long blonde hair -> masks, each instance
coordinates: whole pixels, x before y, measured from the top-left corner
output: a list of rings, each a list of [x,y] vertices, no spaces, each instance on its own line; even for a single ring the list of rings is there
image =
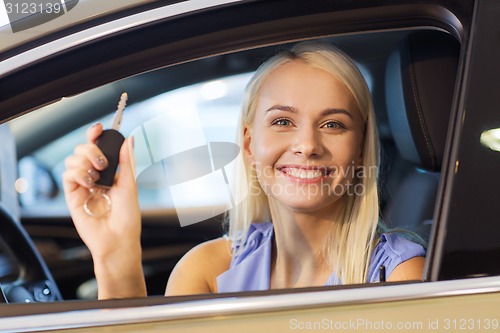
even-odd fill
[[[345,194],[341,199],[343,203],[340,210],[336,212],[334,217],[338,223],[332,223],[332,229],[328,238],[324,245],[323,254],[338,278],[343,284],[362,283],[367,279],[370,258],[373,251],[379,217],[377,174],[370,171],[378,170],[379,162],[379,151],[378,138],[370,92],[364,79],[355,63],[346,55],[337,49],[326,44],[303,42],[296,45],[291,49],[274,56],[260,66],[246,87],[242,103],[242,112],[237,142],[243,148],[243,130],[245,126],[250,126],[254,119],[259,94],[265,80],[276,68],[289,62],[299,60],[315,68],[321,69],[340,79],[348,88],[357,102],[365,127],[363,142],[363,170],[367,171],[355,178],[356,183],[361,185],[364,193],[360,195]],[[234,244],[240,242],[247,232],[252,223],[271,221],[268,198],[260,186],[255,172],[252,167],[244,163],[238,166],[235,173],[236,181],[233,193],[248,193],[247,198],[229,212],[229,237]]]

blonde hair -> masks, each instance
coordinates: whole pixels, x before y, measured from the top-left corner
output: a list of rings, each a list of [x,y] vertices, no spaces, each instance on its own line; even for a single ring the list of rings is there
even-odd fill
[[[363,169],[371,172],[363,172],[362,177],[356,177],[355,181],[364,189],[364,195],[344,195],[342,208],[336,212],[334,217],[338,223],[332,223],[332,229],[328,238],[324,245],[323,255],[342,284],[363,283],[367,278],[370,259],[374,247],[379,215],[379,209],[377,183],[377,174],[372,174],[372,168],[378,171],[379,159],[379,151],[378,138],[370,92],[364,79],[355,63],[346,55],[337,49],[326,44],[303,42],[296,45],[291,49],[274,56],[260,66],[246,87],[242,103],[242,112],[237,142],[243,148],[243,128],[252,124],[261,88],[269,75],[277,68],[286,63],[299,60],[315,68],[321,69],[340,79],[352,93],[358,105],[365,127],[363,142]],[[250,165],[237,166],[235,192],[242,193],[248,191],[248,197],[229,212],[229,237],[235,245],[242,241],[252,223],[271,221],[268,198],[260,186],[255,171]]]

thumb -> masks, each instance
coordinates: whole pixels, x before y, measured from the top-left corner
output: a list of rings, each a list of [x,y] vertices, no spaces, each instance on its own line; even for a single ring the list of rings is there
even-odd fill
[[[117,182],[121,183],[126,183],[130,184],[130,182],[135,183],[135,160],[133,151],[134,139],[132,136],[125,140],[121,147],[119,157],[119,161],[120,169]]]
[[[103,131],[103,127],[101,123],[96,123],[88,129],[86,133],[87,141],[91,143],[95,143],[95,142],[100,135],[101,135]]]

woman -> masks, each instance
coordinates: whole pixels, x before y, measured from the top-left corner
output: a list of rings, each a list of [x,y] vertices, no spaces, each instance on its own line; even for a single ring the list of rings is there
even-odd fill
[[[273,57],[260,67],[248,85],[243,102],[239,142],[245,157],[244,178],[241,174],[235,179],[248,180],[239,187],[248,189],[249,194],[246,200],[230,212],[229,236],[201,244],[190,251],[179,261],[168,281],[166,295],[237,291],[369,282],[377,282],[379,265],[387,269],[388,281],[421,279],[424,262],[423,247],[394,234],[378,234],[379,220],[377,185],[378,151],[376,128],[370,94],[362,75],[350,59],[338,50],[321,44],[299,43],[291,50]],[[81,208],[88,192],[106,165],[105,157],[93,143],[103,130],[100,124],[88,130],[88,143],[75,148],[75,154],[67,159],[64,183],[66,199],[77,230],[92,253],[100,299],[145,296],[146,290],[141,264],[140,231],[140,214],[131,158],[132,141],[128,138],[120,152],[120,171],[115,183],[108,193],[113,202],[111,213],[102,218],[89,218]]]

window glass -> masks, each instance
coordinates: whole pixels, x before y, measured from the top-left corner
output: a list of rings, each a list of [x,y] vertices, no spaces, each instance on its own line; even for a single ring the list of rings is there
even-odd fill
[[[162,175],[162,165],[172,160],[170,156],[183,151],[208,145],[208,149],[215,143],[235,143],[236,133],[243,90],[252,73],[245,73],[196,84],[173,90],[126,107],[120,131],[126,136],[135,135],[135,155],[137,163],[137,176],[140,202],[143,209],[173,208],[175,199],[175,207],[224,205],[225,198],[215,192],[202,193],[193,200],[185,201],[193,196],[178,195],[172,198],[172,194]],[[19,160],[19,178],[15,186],[19,193],[21,204],[24,208],[41,212],[65,210],[64,194],[62,190],[62,177],[65,167],[65,158],[70,155],[77,144],[85,142],[85,132],[94,123],[86,124],[39,149],[32,154]],[[111,125],[113,112],[98,120],[108,129]],[[201,158],[194,151],[191,157],[192,165],[199,165]],[[199,188],[207,192],[210,187]],[[133,100],[133,90],[129,94]],[[228,177],[232,176],[228,167]]]

